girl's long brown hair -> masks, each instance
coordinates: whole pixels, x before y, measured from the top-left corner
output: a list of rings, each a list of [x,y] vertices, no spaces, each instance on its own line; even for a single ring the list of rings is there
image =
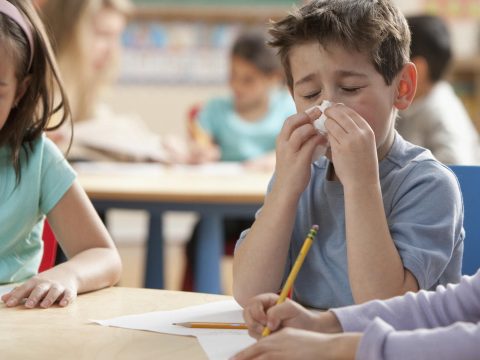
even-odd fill
[[[0,14],[0,40],[8,50],[11,50],[15,63],[16,76],[18,85],[30,76],[29,84],[25,93],[18,103],[11,111],[3,127],[0,131],[0,146],[9,146],[11,150],[11,160],[19,183],[21,176],[21,151],[25,152],[27,162],[29,152],[32,148],[34,141],[38,139],[44,130],[53,130],[61,126],[70,116],[70,109],[50,43],[44,27],[30,0],[9,0],[21,13],[31,28],[34,45],[34,52],[32,65],[28,69],[28,63],[31,49],[29,47],[27,38],[19,26],[4,14]],[[59,122],[52,127],[48,126],[50,118],[54,113],[59,113]]]

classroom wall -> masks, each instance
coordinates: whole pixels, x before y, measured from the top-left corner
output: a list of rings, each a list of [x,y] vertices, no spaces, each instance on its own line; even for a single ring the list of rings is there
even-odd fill
[[[404,14],[409,15],[413,13],[416,13],[422,10],[423,5],[423,1],[413,0],[394,0],[394,2],[401,10]]]
[[[159,134],[185,135],[185,124],[188,110],[192,105],[204,102],[213,96],[224,94],[228,91],[227,85],[210,85],[206,84],[194,85],[188,83],[171,85],[153,82],[149,85],[134,82],[118,83],[106,97],[106,101],[116,112],[138,114],[152,130]],[[480,45],[479,20],[474,18],[467,19],[462,17],[450,19],[454,51],[457,58],[468,58],[478,56]],[[415,0],[393,0],[406,15],[410,15],[423,12],[426,2]]]
[[[137,114],[146,122],[150,129],[161,135],[164,134],[184,135],[187,118],[188,109],[195,104],[203,103],[208,99],[214,96],[225,94],[228,90],[227,86],[215,85],[199,85],[195,86],[191,85],[145,85],[117,84],[111,92],[106,97],[107,104],[111,105],[115,112]]]

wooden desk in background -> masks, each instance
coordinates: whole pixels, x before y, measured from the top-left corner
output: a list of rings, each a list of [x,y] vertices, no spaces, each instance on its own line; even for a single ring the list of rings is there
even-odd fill
[[[97,210],[102,211],[112,208],[139,209],[148,211],[150,215],[150,222],[148,235],[145,286],[149,288],[164,288],[163,265],[163,249],[162,214],[166,211],[194,211],[202,215],[198,230],[199,238],[196,256],[195,279],[196,291],[207,293],[221,293],[220,278],[220,259],[224,252],[223,229],[222,219],[226,216],[239,216],[252,217],[262,204],[271,173],[241,171],[239,167],[229,164],[206,167],[166,167],[158,165],[132,164],[120,171],[118,167],[87,164],[76,168],[79,174],[79,180],[89,196]]]
[[[90,323],[92,319],[103,319],[126,315],[163,310],[169,310],[221,300],[232,299],[226,296],[160,290],[113,287],[79,296],[74,303],[65,308],[55,306],[49,309],[38,309],[28,310],[22,307],[8,308],[0,302],[0,359],[83,359],[87,360],[98,359],[158,359],[208,359],[195,337],[161,334],[152,332],[100,326]]]

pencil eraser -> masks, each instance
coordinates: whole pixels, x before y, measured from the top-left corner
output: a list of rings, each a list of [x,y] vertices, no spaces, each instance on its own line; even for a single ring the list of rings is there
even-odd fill
[[[320,117],[313,122],[314,127],[321,133],[326,133],[325,122],[327,118],[325,114],[324,113],[325,110],[331,106],[333,106],[331,102],[327,100],[323,100],[321,104],[318,107],[322,113]]]

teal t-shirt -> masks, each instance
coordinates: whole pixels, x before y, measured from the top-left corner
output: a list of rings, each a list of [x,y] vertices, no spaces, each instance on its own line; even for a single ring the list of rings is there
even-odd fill
[[[43,135],[34,142],[32,150],[28,150],[28,162],[25,151],[21,151],[21,181],[17,184],[16,175],[10,157],[11,151],[9,147],[0,147],[0,283],[9,283],[22,281],[36,274],[43,254],[43,245],[42,236],[44,215],[50,212],[71,186],[76,176],[74,171],[67,162],[62,154],[52,142]]]
[[[275,150],[275,141],[285,120],[290,116],[296,113],[295,105],[289,93],[284,90],[275,90],[270,95],[269,109],[264,117],[256,121],[248,121],[240,117],[235,110],[232,97],[216,98],[211,100],[204,106],[199,114],[199,124],[214,140],[220,148],[222,161],[243,161],[255,158],[269,152]]]

